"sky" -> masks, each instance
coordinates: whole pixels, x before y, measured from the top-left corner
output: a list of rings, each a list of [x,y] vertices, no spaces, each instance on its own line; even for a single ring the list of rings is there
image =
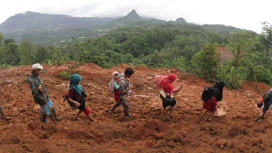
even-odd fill
[[[133,8],[140,16],[151,17],[168,21],[171,20],[175,20],[180,17],[182,17],[188,22],[202,25],[203,24],[223,24],[227,26],[233,26],[239,28],[251,30],[261,34],[262,28],[262,22],[272,23],[272,11],[271,7],[272,1],[268,0],[5,0],[1,1],[0,10],[0,23],[4,22],[8,18],[16,14],[28,11],[51,14],[63,14],[78,17],[109,17],[126,16]]]

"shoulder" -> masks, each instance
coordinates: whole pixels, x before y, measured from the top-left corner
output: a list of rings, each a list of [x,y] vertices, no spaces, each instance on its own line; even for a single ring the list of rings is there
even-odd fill
[[[126,81],[124,79],[120,81],[120,84],[126,84]]]

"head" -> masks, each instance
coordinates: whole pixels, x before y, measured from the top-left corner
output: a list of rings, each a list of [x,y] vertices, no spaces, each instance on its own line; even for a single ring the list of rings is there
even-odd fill
[[[260,108],[262,107],[263,103],[263,98],[259,98],[257,102],[257,107]]]
[[[174,82],[176,79],[176,75],[174,74],[169,74],[167,77],[167,78],[170,82]]]
[[[70,76],[70,85],[78,85],[79,83],[82,79],[82,77],[81,76],[77,74],[74,74]]]
[[[134,70],[132,68],[128,67],[127,69],[126,67],[124,74],[125,76],[123,77],[127,78],[131,77],[134,73]]]
[[[115,70],[112,74],[112,80],[113,78],[116,82],[117,81],[119,77],[119,73],[116,71]]]
[[[34,64],[32,66],[32,73],[37,76],[39,76],[40,72],[41,69],[42,71],[43,67],[43,66],[38,63]]]

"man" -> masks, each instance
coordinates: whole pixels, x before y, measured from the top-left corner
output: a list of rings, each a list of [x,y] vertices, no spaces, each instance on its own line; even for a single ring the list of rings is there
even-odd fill
[[[0,105],[0,114],[4,120],[5,119],[6,121],[10,120],[10,117],[7,117],[2,107]]]
[[[114,111],[121,103],[123,106],[124,116],[130,117],[132,116],[128,113],[129,109],[129,106],[126,99],[126,94],[127,96],[130,92],[130,84],[128,80],[128,78],[129,78],[134,74],[134,70],[133,69],[129,67],[128,69],[127,67],[124,73],[124,78],[121,78],[119,91],[120,95],[120,102],[116,101],[111,110],[111,112],[115,112]]]
[[[258,115],[255,121],[256,122],[260,121],[261,119],[265,119],[265,114],[269,108],[272,103],[272,89],[269,90],[269,91],[264,94],[263,98],[259,98],[258,103],[257,101],[257,105],[260,109],[262,107],[262,103],[264,105],[263,109],[260,115]]]
[[[46,119],[47,115],[50,115],[50,111],[56,121],[60,121],[61,119],[61,117],[57,117],[55,111],[52,106],[52,102],[48,96],[47,90],[46,89],[39,76],[40,74],[40,70],[44,69],[43,68],[43,66],[38,63],[32,65],[32,72],[29,78],[28,77],[28,82],[30,85],[30,86],[35,103],[39,104],[42,112],[40,120],[45,123],[49,122]]]

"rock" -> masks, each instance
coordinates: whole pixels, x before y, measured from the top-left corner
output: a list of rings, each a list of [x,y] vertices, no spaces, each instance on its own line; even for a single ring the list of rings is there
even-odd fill
[[[171,141],[169,143],[168,141],[168,145],[170,148],[174,148],[176,146],[175,142]]]
[[[163,140],[159,140],[154,146],[155,148],[164,147],[168,144]]]
[[[172,72],[170,73],[173,73],[178,72],[176,71],[178,70],[174,69],[169,70]]]
[[[238,146],[238,150],[241,152],[246,152],[247,150],[246,146],[244,145],[246,144],[242,144]]]
[[[224,139],[221,139],[217,141],[216,144],[216,145],[222,149],[224,148],[227,143],[228,142]]]
[[[166,141],[168,142],[172,141],[176,143],[179,142],[179,143],[183,142],[180,136],[174,132],[173,131],[169,131],[171,132],[166,133],[165,138]]]
[[[154,133],[153,136],[155,139],[162,139],[163,137],[163,135],[158,133]]]
[[[33,152],[34,150],[34,148],[28,144],[24,144],[26,145],[23,145],[23,148],[28,152]]]

